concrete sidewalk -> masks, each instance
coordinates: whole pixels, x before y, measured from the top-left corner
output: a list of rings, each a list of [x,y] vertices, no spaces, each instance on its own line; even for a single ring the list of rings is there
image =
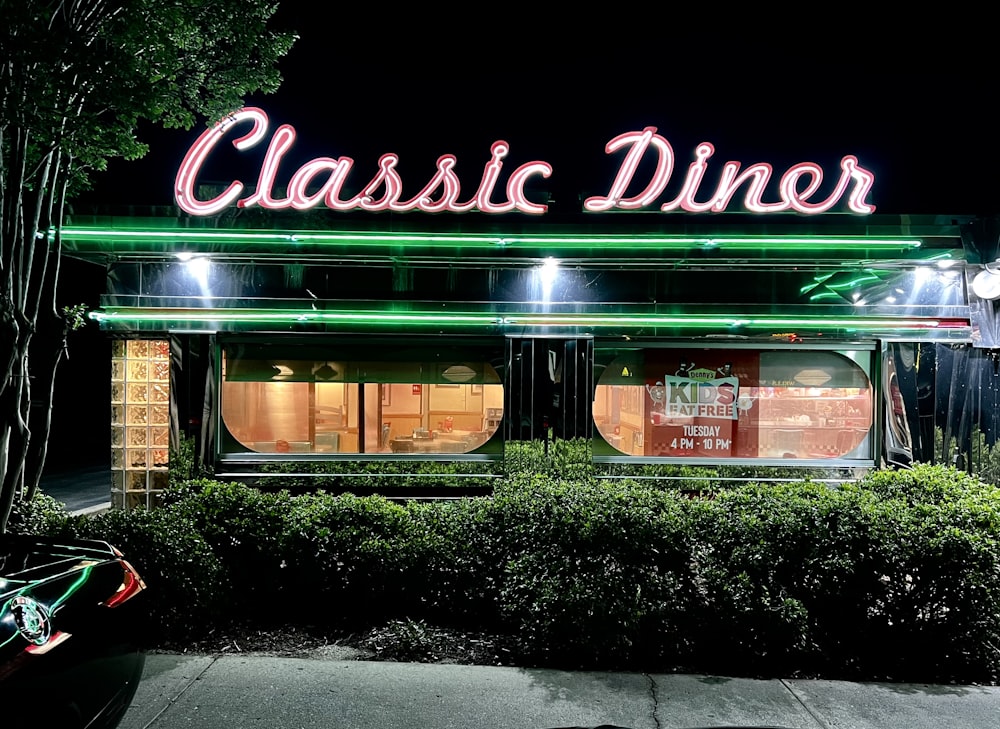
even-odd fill
[[[732,726],[767,726],[794,729],[994,729],[1000,725],[1000,687],[876,684],[799,680],[760,680],[684,675],[584,672],[472,666],[284,658],[247,655],[210,656],[205,655],[148,655],[145,675],[120,729],[256,729],[455,729],[459,728],[536,729],[610,724],[637,729]]]

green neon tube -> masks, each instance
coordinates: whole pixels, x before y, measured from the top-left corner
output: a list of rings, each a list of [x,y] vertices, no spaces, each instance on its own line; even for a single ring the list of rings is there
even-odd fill
[[[312,310],[223,310],[109,308],[89,314],[91,319],[101,322],[156,322],[165,324],[173,322],[309,323],[324,324],[332,323],[372,325],[514,327],[580,327],[603,328],[638,327],[682,327],[712,329],[723,327],[743,329],[787,328],[793,330],[812,330],[836,328],[888,331],[921,330],[955,326],[957,322],[934,319],[884,317],[783,316],[773,315],[754,316],[732,315],[570,314],[502,313],[479,314],[469,313],[414,312],[401,313],[370,311],[329,312]]]

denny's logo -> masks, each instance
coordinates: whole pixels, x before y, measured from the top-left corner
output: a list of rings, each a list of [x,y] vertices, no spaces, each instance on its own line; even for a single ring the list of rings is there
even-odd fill
[[[200,135],[186,154],[175,178],[175,199],[180,208],[191,215],[210,216],[230,207],[305,210],[322,206],[335,211],[463,212],[544,214],[549,206],[528,196],[528,182],[551,177],[554,167],[546,161],[529,161],[508,172],[504,168],[511,146],[503,140],[495,141],[474,191],[464,191],[455,155],[440,155],[433,172],[403,181],[398,154],[383,154],[366,184],[355,195],[345,192],[349,178],[357,175],[351,157],[318,157],[293,170],[284,169],[284,158],[296,139],[295,129],[288,124],[279,126],[270,137],[252,193],[244,181],[234,180],[221,193],[209,199],[199,199],[195,192],[203,165],[219,144],[227,138],[241,152],[256,146],[268,138],[269,119],[261,109],[249,107],[236,112]],[[742,164],[735,161],[724,162],[713,185],[704,181],[716,148],[706,141],[697,146],[676,197],[662,199],[676,167],[673,147],[653,126],[616,136],[605,145],[607,155],[622,155],[619,167],[606,195],[588,197],[582,205],[586,212],[657,209],[664,212],[720,213],[736,207],[752,213],[794,212],[812,215],[827,212],[843,201],[849,211],[870,215],[876,208],[867,201],[875,176],[850,155],[842,157],[833,186],[822,184],[827,174],[817,163],[803,162],[792,166],[779,175],[769,163]],[[277,193],[279,174],[288,184]],[[238,134],[249,122],[250,130]]]

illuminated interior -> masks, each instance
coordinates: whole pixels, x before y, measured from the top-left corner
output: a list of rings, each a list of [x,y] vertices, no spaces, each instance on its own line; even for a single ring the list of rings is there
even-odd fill
[[[649,350],[616,359],[605,370],[596,387],[593,409],[595,425],[602,438],[621,454],[644,457],[823,459],[870,459],[872,455],[873,398],[868,352],[858,352],[697,349]]]
[[[222,423],[232,440],[227,452],[335,454],[457,454],[473,452],[485,444],[499,428],[503,412],[503,387],[489,363],[462,364],[441,368],[436,382],[426,382],[419,364],[297,360],[248,360],[225,353],[221,398]],[[395,381],[357,381],[359,371]]]

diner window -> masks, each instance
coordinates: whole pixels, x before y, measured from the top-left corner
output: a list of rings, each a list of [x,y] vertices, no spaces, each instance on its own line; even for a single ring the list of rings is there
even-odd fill
[[[870,376],[873,351],[706,349],[669,348],[635,351],[619,355],[604,368],[595,388],[593,415],[597,432],[615,453],[639,457],[788,459],[872,459],[873,394]]]
[[[415,362],[258,358],[261,353],[234,346],[222,348],[221,418],[229,441],[222,446],[225,452],[312,454],[393,454],[429,455],[470,453],[483,447],[499,428],[503,410],[503,388],[494,367],[484,362]]]

